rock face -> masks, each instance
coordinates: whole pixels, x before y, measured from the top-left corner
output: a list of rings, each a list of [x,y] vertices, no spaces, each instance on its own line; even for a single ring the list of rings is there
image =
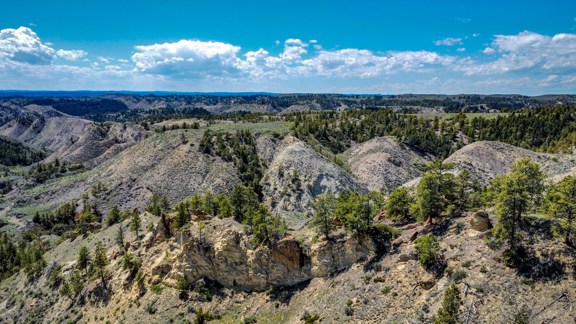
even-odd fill
[[[492,227],[489,217],[487,213],[482,211],[477,211],[479,212],[473,213],[470,217],[470,224],[471,228],[477,231],[485,231],[491,229]]]
[[[80,162],[88,166],[93,166],[115,155],[129,146],[145,138],[145,131],[137,127],[129,127],[118,124],[114,124],[108,128],[99,126],[90,121],[71,117],[45,117],[47,113],[30,113],[27,118],[12,120],[0,128],[0,135],[12,137],[35,147],[53,152],[46,160],[51,161],[56,159]],[[34,108],[34,112],[40,109]]]
[[[529,157],[540,165],[543,171],[547,176],[552,177],[572,172],[576,166],[576,159],[573,155],[565,154],[548,154],[535,152],[500,142],[480,141],[465,146],[446,159],[444,163],[454,163],[456,171],[466,169],[477,176],[479,180],[485,183],[497,176],[509,172],[514,161],[520,158]]]
[[[344,269],[358,261],[367,258],[370,253],[376,251],[376,247],[373,241],[368,238],[359,239],[354,236],[345,240],[339,240],[335,242],[329,241],[322,241],[313,246],[311,253],[312,266],[311,273],[313,277],[325,277],[333,273]]]
[[[353,174],[369,189],[373,191],[382,191],[386,193],[419,176],[423,173],[426,166],[434,157],[424,155],[406,146],[401,144],[393,137],[385,136],[387,137],[378,137],[354,146],[344,153]]]
[[[288,136],[279,143],[273,158],[265,175],[264,194],[270,200],[270,204],[274,212],[285,216],[288,225],[295,228],[303,227],[310,218],[306,215],[311,209],[311,204],[317,196],[329,190],[336,194],[345,191],[367,192],[366,187],[359,183],[349,174],[333,162],[327,160],[307,144],[292,136]]]
[[[194,232],[183,233],[177,240],[183,243],[180,251],[170,258],[162,256],[155,260],[148,273],[154,282],[164,279],[165,284],[172,284],[183,278],[190,282],[195,282],[204,278],[215,281],[224,286],[249,291],[262,291],[279,286],[292,286],[317,277],[324,277],[349,267],[356,262],[369,256],[376,248],[369,238],[359,241],[355,238],[345,237],[330,242],[322,241],[312,246],[308,254],[294,237],[287,237],[269,246],[263,245],[254,248],[239,224],[228,221],[213,220],[212,225],[218,234],[211,237],[200,237]]]

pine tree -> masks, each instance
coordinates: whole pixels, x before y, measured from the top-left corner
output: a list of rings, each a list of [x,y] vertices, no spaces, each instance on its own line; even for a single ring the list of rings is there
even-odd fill
[[[557,234],[563,236],[566,244],[571,246],[572,244],[571,238],[576,234],[576,176],[567,176],[561,181],[551,187],[546,196],[546,210],[549,215],[559,223],[554,229]]]
[[[139,238],[139,231],[141,228],[141,221],[140,214],[137,212],[136,212],[132,214],[130,224],[130,230],[134,232],[135,232],[136,238],[137,241]]]
[[[442,161],[437,160],[430,166],[428,171],[423,175],[416,189],[416,198],[414,211],[418,213],[418,220],[431,222],[436,218],[440,217],[446,210],[452,200],[450,196],[454,185],[454,176],[447,172],[452,166],[442,164]]]
[[[333,220],[336,204],[333,193],[330,191],[328,191],[323,194],[319,195],[316,199],[313,204],[314,212],[314,217],[312,223],[317,229],[318,233],[324,235],[325,239],[328,240],[330,233],[334,228]]]
[[[110,226],[119,222],[121,217],[120,216],[120,211],[117,206],[113,206],[106,220],[106,224],[109,226]]]
[[[405,187],[399,187],[392,190],[390,194],[387,197],[385,206],[386,216],[390,219],[395,222],[403,222],[407,221],[411,218],[410,211],[410,207],[414,202],[414,198],[411,193],[409,189]]]
[[[437,314],[434,318],[434,324],[456,324],[460,323],[460,318],[461,312],[460,307],[462,303],[460,289],[455,285],[457,284],[452,284],[446,291],[443,300],[442,305]]]
[[[174,225],[177,229],[182,227],[190,222],[190,217],[191,217],[187,202],[181,202],[176,205],[176,216],[174,220]]]
[[[79,269],[82,270],[86,270],[91,260],[90,253],[88,249],[84,246],[81,246],[78,253],[77,264]]]
[[[97,241],[94,253],[94,259],[93,264],[94,266],[97,270],[101,279],[103,287],[106,289],[105,272],[105,267],[107,266],[108,262],[108,258],[107,258],[105,250],[102,243]]]
[[[531,161],[530,158],[524,158],[516,161],[513,165],[510,173],[502,177],[495,197],[496,203],[496,214],[498,218],[498,223],[496,226],[496,234],[502,239],[506,239],[509,243],[512,249],[516,248],[519,240],[518,231],[518,227],[522,219],[530,208],[538,204],[542,196],[544,175],[540,169],[539,165]]]
[[[124,230],[122,226],[119,226],[119,227],[116,233],[115,241],[118,246],[124,251],[126,251],[126,246],[124,242]]]

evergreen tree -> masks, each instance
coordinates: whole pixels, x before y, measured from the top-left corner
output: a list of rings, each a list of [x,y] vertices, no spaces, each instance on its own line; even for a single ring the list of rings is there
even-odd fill
[[[233,215],[233,209],[231,204],[227,197],[223,194],[219,194],[216,198],[216,203],[218,207],[218,216],[221,218],[225,218],[232,217]]]
[[[115,240],[116,244],[125,252],[126,250],[126,246],[124,242],[124,228],[121,226],[120,225],[116,233]]]
[[[554,229],[557,234],[563,236],[566,244],[572,246],[571,238],[576,234],[576,176],[566,176],[563,180],[552,186],[546,195],[546,210],[549,215],[559,223]]]
[[[216,216],[218,213],[218,206],[216,203],[215,198],[211,191],[209,191],[205,193],[203,198],[204,202],[203,204],[205,209],[205,212],[211,215]]]
[[[87,269],[89,264],[90,264],[91,259],[89,250],[84,246],[80,247],[78,254],[77,263],[77,265],[79,270],[85,270]]]
[[[139,238],[139,231],[141,228],[141,218],[139,213],[138,212],[134,212],[131,217],[130,224],[130,230],[134,232],[135,232],[136,238],[137,241]]]
[[[461,322],[460,319],[461,312],[460,308],[462,303],[460,290],[456,284],[452,284],[446,291],[443,299],[441,308],[439,309],[438,313],[434,318],[434,324],[457,324]]]
[[[414,242],[414,246],[418,252],[419,261],[421,265],[427,269],[433,266],[438,261],[440,249],[440,245],[437,238],[431,233],[418,237]]]
[[[496,214],[498,218],[498,223],[496,226],[496,232],[497,236],[508,241],[511,247],[515,248],[519,240],[518,231],[518,227],[523,217],[530,208],[538,204],[542,196],[544,175],[540,169],[539,165],[531,161],[529,157],[517,160],[513,165],[511,172],[503,177],[499,185],[498,191],[495,197],[496,201]]]
[[[176,228],[180,228],[189,223],[190,221],[191,216],[188,203],[184,201],[179,203],[176,206],[176,216],[174,220],[174,225]]]
[[[464,169],[455,178],[452,198],[454,198],[452,202],[453,206],[452,215],[459,216],[466,211],[472,208],[479,207],[481,204],[480,194],[481,190],[481,186],[479,182],[468,170]]]
[[[448,208],[453,197],[451,197],[454,183],[452,174],[447,172],[452,166],[442,164],[442,161],[437,160],[430,166],[428,171],[423,175],[416,189],[416,198],[413,210],[417,213],[419,222],[426,220],[431,223],[436,218],[440,217]]]
[[[121,215],[120,211],[117,206],[113,206],[106,220],[106,224],[109,226],[110,226],[119,222],[121,218]]]
[[[411,218],[410,211],[411,206],[414,202],[414,198],[407,187],[399,187],[392,190],[390,194],[387,196],[385,208],[386,216],[390,219],[395,222],[406,222]]]
[[[335,227],[333,221],[334,214],[336,205],[335,204],[334,194],[330,190],[317,197],[313,204],[314,212],[314,217],[312,223],[317,229],[318,233],[324,235],[325,239],[328,240],[330,233]]]
[[[105,272],[105,268],[108,264],[108,259],[106,255],[106,252],[104,248],[102,243],[100,241],[96,243],[96,245],[94,253],[94,259],[93,264],[97,271],[98,271],[103,286],[106,290]]]

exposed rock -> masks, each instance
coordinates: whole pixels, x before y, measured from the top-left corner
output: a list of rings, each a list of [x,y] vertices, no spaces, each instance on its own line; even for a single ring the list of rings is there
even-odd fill
[[[339,271],[348,267],[359,260],[367,258],[370,253],[376,251],[376,248],[373,241],[368,238],[364,238],[360,242],[356,237],[352,237],[344,241],[322,241],[313,246],[311,253],[312,268],[311,271],[313,277],[324,277],[334,272]]]
[[[398,237],[391,242],[392,246],[397,247],[398,247],[404,243],[404,238],[401,236]]]
[[[346,191],[367,192],[366,187],[357,182],[353,177],[333,162],[329,161],[307,144],[292,136],[286,136],[278,146],[275,154],[265,175],[264,195],[269,198],[271,206],[274,212],[283,216],[290,227],[299,228],[306,224],[310,219],[311,204],[318,195],[330,191],[337,195],[341,192]]]
[[[360,260],[365,259],[376,250],[374,244],[369,238],[364,238],[360,241],[353,237],[345,237],[331,241],[322,241],[312,246],[309,256],[294,237],[287,237],[269,247],[264,245],[254,248],[240,225],[214,219],[213,231],[219,234],[201,239],[192,232],[182,238],[184,244],[181,251],[168,259],[162,258],[155,261],[151,267],[150,275],[155,282],[166,274],[164,284],[171,285],[184,276],[188,282],[195,282],[200,279],[206,278],[227,287],[250,291],[260,291],[279,286],[291,286],[316,277],[324,277],[349,267]]]
[[[289,271],[294,271],[300,269],[304,266],[304,263],[309,262],[302,249],[299,242],[293,237],[286,237],[275,244],[271,251],[273,258],[278,261],[282,263],[287,267]]]
[[[418,252],[413,248],[412,248],[407,251],[406,252],[399,255],[398,260],[400,262],[406,262],[412,260],[418,260]]]
[[[436,280],[433,275],[429,274],[430,273],[426,273],[420,277],[419,282],[420,287],[421,287],[426,290],[428,290],[435,286]]]
[[[53,117],[48,117],[44,114],[33,113],[26,119],[15,119],[0,127],[0,134],[18,139],[33,146],[53,152],[46,160],[51,161],[57,159],[84,163],[87,166],[94,166],[113,156],[133,144],[145,138],[145,132],[140,127],[129,127],[114,123],[110,128],[101,127],[90,121],[78,118],[64,117],[61,113]],[[36,112],[38,106],[28,106],[30,111]]]
[[[378,137],[354,146],[344,153],[353,174],[368,188],[373,191],[378,191],[389,192],[393,189],[421,175],[424,171],[427,164],[431,161],[433,157],[424,155],[417,151],[409,147],[398,142],[395,137],[385,136],[387,137]]]
[[[486,212],[482,211],[478,211],[470,216],[470,225],[472,229],[483,232],[492,228],[492,225],[489,216]]]
[[[532,161],[537,162],[541,166],[544,173],[549,177],[554,177],[572,172],[576,164],[576,160],[573,155],[567,154],[553,154],[539,153],[511,145],[499,142],[485,141],[480,141],[465,146],[446,159],[444,163],[454,163],[456,172],[465,169],[476,175],[481,182],[485,183],[497,176],[509,172],[514,161],[520,158],[526,157],[530,157]]]
[[[381,283],[386,282],[386,277],[384,275],[380,274],[375,276],[374,275],[373,282],[377,283]]]
[[[407,237],[410,242],[414,241],[419,235],[420,234],[420,230],[416,229],[414,229],[408,233]]]

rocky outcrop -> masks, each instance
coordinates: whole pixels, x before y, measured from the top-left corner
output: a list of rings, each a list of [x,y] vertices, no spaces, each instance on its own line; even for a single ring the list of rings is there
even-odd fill
[[[470,227],[475,230],[478,231],[482,231],[480,232],[486,231],[492,228],[492,226],[491,222],[487,213],[482,211],[477,211],[479,212],[474,213],[469,216]]]
[[[129,146],[145,138],[145,133],[142,128],[113,123],[110,127],[102,127],[90,121],[78,118],[66,117],[59,115],[53,116],[47,113],[48,109],[43,109],[41,113],[30,113],[27,118],[12,120],[0,128],[0,134],[17,139],[32,146],[52,152],[46,161],[52,161],[56,159],[80,162],[88,166],[94,166],[115,155]],[[33,111],[41,111],[37,106]]]
[[[359,183],[349,174],[337,165],[316,152],[312,147],[292,136],[288,136],[279,143],[273,158],[265,175],[264,194],[268,199],[271,206],[275,213],[282,215],[286,220],[288,225],[295,228],[299,228],[306,224],[310,218],[307,212],[310,212],[312,203],[318,195],[330,191],[337,194],[344,191],[367,192],[366,187]]]
[[[261,291],[280,286],[292,286],[317,277],[325,277],[333,273],[347,268],[360,260],[365,259],[375,251],[376,247],[370,238],[359,239],[352,237],[342,237],[333,241],[321,241],[311,247],[309,252],[293,237],[289,236],[271,245],[254,246],[240,225],[231,221],[212,220],[214,228],[219,235],[211,237],[200,236],[193,230],[178,235],[176,243],[181,242],[180,250],[171,257],[161,256],[154,260],[148,274],[154,283],[163,280],[164,284],[173,285],[184,278],[189,282],[195,282],[204,278],[217,282],[223,286],[248,291]]]
[[[423,173],[427,165],[434,157],[425,155],[409,147],[398,142],[395,137],[385,136],[387,137],[378,137],[362,143],[355,145],[347,151],[344,154],[352,173],[369,189],[373,191],[382,191],[386,193],[419,176]]]
[[[311,256],[312,266],[311,273],[313,277],[325,277],[331,274],[342,270],[346,268],[360,260],[366,259],[372,252],[376,251],[376,247],[373,241],[367,237],[360,239],[356,237],[351,237],[345,240],[327,241],[322,241],[312,247]]]
[[[533,161],[539,164],[545,174],[549,177],[554,177],[570,173],[575,171],[576,163],[576,159],[573,155],[567,154],[553,154],[539,153],[511,145],[499,142],[485,141],[480,141],[465,146],[446,159],[444,163],[454,163],[456,172],[465,169],[476,175],[481,182],[485,183],[497,176],[509,172],[514,161],[520,158],[529,157]]]

